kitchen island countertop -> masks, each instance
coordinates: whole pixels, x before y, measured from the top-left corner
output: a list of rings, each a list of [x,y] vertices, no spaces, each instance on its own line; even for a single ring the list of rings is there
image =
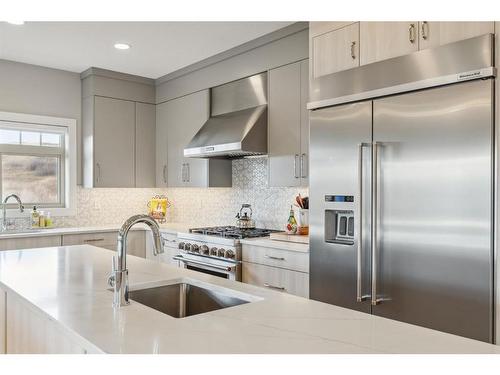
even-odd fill
[[[179,319],[174,318],[135,302],[116,311],[111,307],[112,295],[106,284],[113,252],[88,245],[79,245],[31,250],[6,251],[0,252],[0,288],[22,299],[78,337],[106,353],[500,353],[500,347],[347,309],[216,277],[147,260],[132,256],[128,258],[130,285],[190,279],[196,282],[204,282],[257,297],[259,301]]]

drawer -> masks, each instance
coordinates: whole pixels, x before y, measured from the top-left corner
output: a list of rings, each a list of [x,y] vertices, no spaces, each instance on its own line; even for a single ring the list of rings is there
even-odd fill
[[[242,262],[242,281],[246,283],[292,294],[303,297],[308,298],[309,294],[309,274],[301,272],[293,271],[264,265]]]
[[[309,273],[309,253],[297,252],[251,245],[243,244],[242,249],[242,261],[247,262],[256,263],[270,266],[283,268],[296,271]]]
[[[112,232],[103,232],[91,233],[73,234],[63,235],[62,242],[63,246],[87,244],[107,249],[116,251],[118,231]],[[129,255],[133,255],[145,258],[146,254],[145,231],[143,230],[132,230],[128,232],[127,243],[127,252]]]
[[[62,242],[63,246],[76,245],[80,245],[87,244],[96,246],[101,247],[114,245],[116,249],[118,230],[113,232],[84,233],[80,234],[67,234],[63,235]]]

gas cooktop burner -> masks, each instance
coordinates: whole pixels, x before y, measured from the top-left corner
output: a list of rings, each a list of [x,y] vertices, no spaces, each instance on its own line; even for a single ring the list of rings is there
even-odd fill
[[[190,229],[190,233],[195,233],[234,239],[239,239],[261,237],[267,236],[273,232],[277,232],[276,230],[256,228],[250,229],[245,229],[239,228],[235,226],[221,226],[217,227],[210,227],[196,228]]]

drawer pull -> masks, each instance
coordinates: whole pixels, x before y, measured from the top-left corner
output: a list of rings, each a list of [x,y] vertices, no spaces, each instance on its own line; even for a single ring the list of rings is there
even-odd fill
[[[88,239],[84,240],[84,243],[91,242],[95,242],[104,241],[104,238],[98,238],[94,239]]]
[[[285,261],[285,258],[283,257],[278,257],[266,255],[264,256],[269,259],[276,260]]]
[[[268,288],[278,290],[284,291],[286,290],[285,287],[276,286],[266,283],[263,284],[263,286]]]

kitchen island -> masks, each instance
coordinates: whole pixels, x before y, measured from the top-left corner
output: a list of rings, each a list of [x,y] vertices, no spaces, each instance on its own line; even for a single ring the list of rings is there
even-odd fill
[[[80,245],[39,249],[4,251],[0,253],[0,351],[11,353],[258,353],[500,353],[500,347],[310,300],[159,263],[132,256],[127,257],[131,289],[141,285],[153,286],[183,282],[204,285],[239,296],[251,297],[252,302],[183,318],[176,318],[133,301],[129,305],[116,310],[112,308],[112,296],[107,281],[111,266],[112,251],[88,245]]]

